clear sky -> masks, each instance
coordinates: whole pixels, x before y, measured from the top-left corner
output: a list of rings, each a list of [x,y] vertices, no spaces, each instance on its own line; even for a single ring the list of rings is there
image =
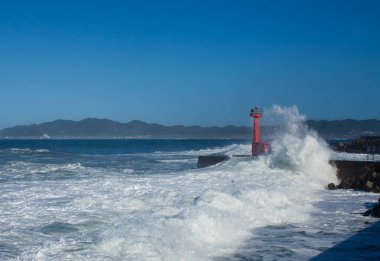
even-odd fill
[[[295,105],[310,119],[380,118],[380,1],[335,1],[331,0],[321,1],[226,1],[222,0],[208,1],[110,1],[21,1],[13,0],[0,2],[0,128],[21,124],[36,123],[58,119],[79,120],[88,117],[107,118],[123,122],[136,119],[170,125],[175,124],[211,126],[232,124],[248,125],[249,109],[255,105],[269,107],[274,104]]]

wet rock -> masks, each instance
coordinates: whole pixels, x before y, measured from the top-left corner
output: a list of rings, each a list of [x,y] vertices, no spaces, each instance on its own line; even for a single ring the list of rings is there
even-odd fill
[[[370,191],[373,187],[374,183],[368,180],[366,183],[366,186]]]
[[[336,188],[337,187],[333,184],[335,183],[329,183],[327,187],[329,190],[335,190]]]
[[[380,215],[380,204],[376,204],[372,209],[372,216],[374,217],[378,217],[379,219]]]
[[[372,209],[370,209],[366,211],[363,213],[363,216],[370,216],[372,212]]]
[[[347,162],[340,161],[338,168],[337,177],[339,178],[341,183],[334,188],[339,189],[339,188],[348,189],[352,189],[372,192],[376,193],[380,193],[380,162],[357,162],[345,161]]]
[[[379,198],[377,203],[370,209],[369,209],[363,213],[363,216],[370,216],[380,218],[380,198]]]

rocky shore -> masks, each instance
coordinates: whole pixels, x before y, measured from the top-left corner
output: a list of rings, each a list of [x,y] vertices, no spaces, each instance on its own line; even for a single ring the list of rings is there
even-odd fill
[[[380,218],[380,197],[378,200],[378,203],[374,204],[372,208],[368,209],[367,211],[363,213],[363,216],[370,216]]]
[[[347,161],[343,160],[341,161],[333,161],[332,164],[335,164],[337,168],[337,176],[340,182],[341,183],[336,185],[332,183],[328,184],[327,188],[331,190],[336,189],[352,189],[372,192],[376,193],[380,193],[380,162],[354,161]]]
[[[342,189],[351,189],[371,192],[376,193],[380,193],[380,162],[358,161],[340,160],[329,162],[337,167],[337,176],[341,184],[336,185],[333,183],[328,184],[327,187],[329,190]],[[373,204],[373,206],[362,214],[365,216],[370,216],[380,218],[380,197],[377,203]]]

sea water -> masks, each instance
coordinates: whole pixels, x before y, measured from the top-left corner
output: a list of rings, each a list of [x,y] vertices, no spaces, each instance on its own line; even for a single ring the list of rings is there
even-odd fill
[[[218,153],[230,155],[250,153],[249,141],[232,140],[0,140],[0,259],[31,260],[304,260],[309,259],[346,240],[368,226],[365,222],[374,223],[374,218],[360,216],[371,202],[375,202],[379,196],[370,193],[345,190],[328,191],[324,188],[331,182],[336,182],[335,169],[327,163],[332,154],[326,143],[302,124],[302,117],[287,119],[290,123],[285,132],[277,134],[272,143],[273,153],[255,158],[237,158],[203,169],[196,169],[197,156]],[[298,113],[277,107],[276,113],[284,117]],[[374,258],[378,252],[369,249],[366,258]],[[352,248],[350,253],[352,258],[356,250]]]

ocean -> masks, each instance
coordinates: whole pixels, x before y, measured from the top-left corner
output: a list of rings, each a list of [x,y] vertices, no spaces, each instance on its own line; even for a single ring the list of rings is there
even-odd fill
[[[336,182],[335,169],[327,163],[332,154],[326,143],[314,133],[297,124],[289,126],[288,132],[279,134],[272,142],[273,153],[255,158],[237,158],[203,169],[196,169],[197,156],[218,153],[230,155],[251,153],[249,141],[235,140],[11,140],[0,140],[0,260],[306,260],[328,252],[330,248],[336,246],[359,234],[364,229],[375,224],[376,219],[360,215],[372,204],[377,201],[378,195],[371,193],[346,190],[329,191],[324,188],[331,182]],[[346,260],[379,259],[379,248],[374,247],[358,250],[354,247],[338,248],[330,254],[330,258],[337,260],[344,255]]]

